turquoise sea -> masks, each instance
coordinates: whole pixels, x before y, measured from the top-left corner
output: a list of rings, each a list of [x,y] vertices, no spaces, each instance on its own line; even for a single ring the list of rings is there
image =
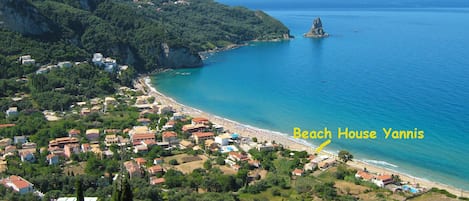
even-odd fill
[[[334,151],[344,149],[351,151],[356,158],[423,178],[469,190],[469,32],[469,9],[422,9],[397,8],[393,9],[354,9],[288,10],[272,10],[267,12],[287,25],[296,38],[290,41],[274,42],[256,42],[234,50],[214,54],[206,60],[203,68],[177,70],[157,75],[153,82],[158,90],[184,104],[243,123],[292,135],[294,126],[309,130],[328,128],[336,135],[338,127],[356,130],[376,130],[379,137],[375,140],[340,140],[335,136],[326,150]],[[383,127],[401,130],[424,130],[425,139],[420,140],[400,140],[384,139]],[[302,34],[310,28],[313,18],[320,16],[325,30],[331,36],[323,39],[302,38]],[[324,140],[309,140],[317,146]]]

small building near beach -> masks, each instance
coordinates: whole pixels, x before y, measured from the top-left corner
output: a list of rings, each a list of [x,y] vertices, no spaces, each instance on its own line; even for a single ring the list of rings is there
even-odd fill
[[[214,133],[212,132],[196,132],[192,134],[193,138],[194,139],[196,144],[198,144],[204,140],[211,139],[215,138],[214,137]]]

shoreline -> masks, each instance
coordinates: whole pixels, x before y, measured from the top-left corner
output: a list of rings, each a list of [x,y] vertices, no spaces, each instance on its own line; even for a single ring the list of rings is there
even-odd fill
[[[277,143],[282,144],[285,148],[296,151],[306,151],[311,154],[313,153],[316,146],[306,141],[292,138],[288,136],[288,134],[255,127],[250,125],[243,124],[232,120],[208,113],[203,111],[180,103],[156,90],[151,84],[151,78],[147,75],[143,75],[137,78],[135,86],[136,88],[141,90],[148,95],[155,97],[157,101],[164,105],[171,106],[176,111],[192,117],[203,117],[207,118],[212,122],[221,126],[225,129],[245,137],[255,137],[260,141],[274,141]],[[366,167],[368,171],[381,174],[390,174],[399,175],[402,181],[411,184],[416,184],[429,190],[433,187],[446,190],[451,193],[459,197],[469,197],[469,191],[461,189],[448,185],[413,176],[410,174],[401,172],[374,164],[371,164],[359,159],[355,159],[352,161],[347,162],[347,165],[355,169],[362,169]],[[337,158],[337,154],[324,150],[320,153]]]

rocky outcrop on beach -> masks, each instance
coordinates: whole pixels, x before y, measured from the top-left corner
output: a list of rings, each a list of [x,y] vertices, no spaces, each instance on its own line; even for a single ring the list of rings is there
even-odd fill
[[[320,18],[319,17],[315,19],[314,18],[313,23],[311,28],[306,34],[305,32],[304,37],[320,38],[327,37],[328,35],[324,30],[323,31],[322,22]]]

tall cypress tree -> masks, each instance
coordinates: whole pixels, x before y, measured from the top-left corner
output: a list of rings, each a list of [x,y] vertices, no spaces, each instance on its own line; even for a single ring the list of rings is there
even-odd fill
[[[82,182],[80,178],[77,178],[77,180],[75,182],[76,195],[77,201],[84,201],[84,197],[83,188]]]
[[[122,189],[121,201],[133,201],[133,195],[130,183],[129,184],[129,179],[127,175],[126,175],[124,179],[123,178]]]

